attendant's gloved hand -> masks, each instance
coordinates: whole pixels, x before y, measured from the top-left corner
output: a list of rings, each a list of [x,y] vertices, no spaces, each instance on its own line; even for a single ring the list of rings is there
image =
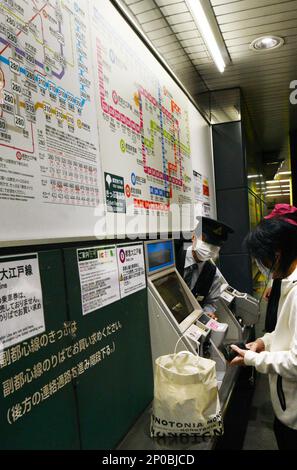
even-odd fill
[[[266,289],[264,293],[264,296],[263,296],[266,301],[268,302],[269,298],[271,293],[272,287],[270,287]]]
[[[207,315],[212,319],[216,321],[218,321],[218,317],[217,317],[215,312],[207,312]]]

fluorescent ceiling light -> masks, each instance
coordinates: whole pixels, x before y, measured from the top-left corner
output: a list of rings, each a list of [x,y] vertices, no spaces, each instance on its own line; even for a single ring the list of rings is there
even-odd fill
[[[263,176],[262,174],[258,175],[248,175],[248,179],[252,179],[264,177]]]
[[[270,190],[274,190],[278,188],[291,188],[291,185],[286,183],[287,184],[279,185],[273,185],[267,186],[267,189]]]
[[[219,71],[222,73],[224,72],[226,65],[224,59],[217,42],[204,9],[202,6],[201,0],[185,0],[192,14],[194,20],[208,49]]]
[[[274,190],[278,188],[282,188],[280,189],[287,188],[291,188],[291,185],[287,184],[283,184],[285,185],[275,185],[271,186],[273,185],[267,187],[267,190]]]
[[[268,191],[264,193],[268,195],[269,194],[271,194],[279,193],[286,194],[291,192],[287,190],[283,191],[282,191],[278,189],[279,190],[273,191]]]
[[[277,191],[267,191],[266,194],[276,194],[274,193],[281,194],[290,194],[290,191],[288,190],[283,191],[279,190],[275,190]]]
[[[267,193],[284,192],[290,192],[290,189],[286,189],[278,188],[274,190],[267,190],[266,193],[269,194]]]
[[[282,188],[276,187],[278,188],[267,188],[267,191],[265,192],[290,192],[290,188]]]
[[[278,172],[277,175],[291,175],[292,172],[290,171],[284,171],[282,172]]]
[[[290,190],[286,189],[286,190],[277,189],[279,190],[271,191],[266,191],[265,194],[281,193],[290,193]]]
[[[267,194],[266,197],[285,197],[290,196],[290,193],[284,193],[280,194]]]
[[[285,179],[287,180],[276,180],[266,181],[267,184],[280,184],[285,183],[289,183],[292,181],[289,179]]]

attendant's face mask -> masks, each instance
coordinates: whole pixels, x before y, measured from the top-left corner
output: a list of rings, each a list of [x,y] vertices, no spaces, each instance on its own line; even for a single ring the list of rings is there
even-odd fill
[[[268,279],[270,279],[272,276],[272,272],[271,268],[267,268],[266,265],[265,267],[261,261],[256,259],[255,261],[258,268],[261,273]]]
[[[212,245],[205,242],[200,239],[198,239],[194,244],[193,249],[195,252],[199,260],[203,262],[212,259],[216,259],[218,256],[220,251],[220,247],[218,246]]]

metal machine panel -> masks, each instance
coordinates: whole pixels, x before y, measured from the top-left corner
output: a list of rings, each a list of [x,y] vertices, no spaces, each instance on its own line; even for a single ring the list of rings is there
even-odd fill
[[[150,329],[153,366],[157,357],[168,354],[173,354],[175,346],[179,340],[176,350],[179,352],[185,350],[189,351],[195,354],[197,352],[186,337],[184,337],[179,341],[181,334],[167,315],[165,315],[161,306],[153,291],[149,285],[148,294],[149,321]]]
[[[199,317],[202,313],[202,310],[199,304],[188,288],[188,287],[180,275],[175,268],[174,268],[150,277],[148,281],[152,291],[160,304],[170,320],[176,327],[180,333],[184,333]],[[181,303],[181,311],[179,312],[173,310],[172,301],[178,303],[177,298]],[[160,285],[164,281],[163,285],[168,287],[162,289]],[[172,289],[168,289],[169,284]],[[161,293],[163,289],[163,294]]]
[[[234,341],[237,342],[242,340],[242,327],[233,314],[224,300],[220,297],[217,304],[217,308],[216,312],[218,316],[220,321],[229,325],[225,338],[225,342],[230,342]]]
[[[256,324],[259,319],[260,314],[259,301],[250,295],[249,294],[240,292],[228,285],[224,289],[221,295],[221,302],[231,310],[234,316],[240,318],[242,322],[245,326],[251,326]]]

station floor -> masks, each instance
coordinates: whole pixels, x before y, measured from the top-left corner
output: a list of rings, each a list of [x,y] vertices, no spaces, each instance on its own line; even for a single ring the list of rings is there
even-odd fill
[[[243,450],[278,450],[273,430],[274,415],[270,399],[268,380],[267,376],[258,374],[256,382],[256,386],[250,410],[248,424],[243,445]]]
[[[255,389],[249,413],[248,423],[243,445],[243,450],[278,450],[273,430],[274,415],[271,403],[269,390],[268,375],[257,374],[255,385]],[[261,303],[261,314],[259,322],[256,328],[256,337],[262,336],[264,328],[266,309],[266,303],[264,299]]]

